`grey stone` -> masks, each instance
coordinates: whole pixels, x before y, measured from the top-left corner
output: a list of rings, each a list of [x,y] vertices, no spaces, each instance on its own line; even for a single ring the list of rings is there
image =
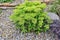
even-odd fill
[[[49,12],[48,15],[52,20],[59,20],[59,16],[55,13]]]

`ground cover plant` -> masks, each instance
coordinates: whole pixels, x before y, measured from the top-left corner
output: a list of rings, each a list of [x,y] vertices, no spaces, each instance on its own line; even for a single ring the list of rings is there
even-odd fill
[[[56,0],[50,5],[52,5],[50,9],[48,10],[51,12],[57,13],[60,17],[60,0]]]
[[[49,24],[50,26],[51,21],[49,17],[46,12],[44,12],[45,7],[46,9],[46,5],[47,4],[43,3],[37,1],[31,2],[32,1],[27,1],[23,3],[17,6],[16,5],[16,9],[14,9],[14,11],[12,15],[11,14],[10,18],[15,24],[17,29],[21,29],[19,30],[24,33],[31,32],[39,33],[40,32],[46,32],[49,28]]]
[[[12,2],[14,0],[0,0],[0,3]]]

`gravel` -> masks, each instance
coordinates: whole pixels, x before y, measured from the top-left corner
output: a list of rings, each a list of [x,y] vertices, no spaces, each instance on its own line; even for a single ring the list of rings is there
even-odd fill
[[[41,32],[43,33],[39,33],[37,36],[35,33],[28,33],[24,34],[19,32],[19,30],[16,30],[14,24],[10,21],[9,16],[13,13],[13,9],[9,8],[11,9],[6,9],[1,11],[3,12],[0,14],[0,40],[55,40],[54,34],[50,31],[48,31],[45,33]]]

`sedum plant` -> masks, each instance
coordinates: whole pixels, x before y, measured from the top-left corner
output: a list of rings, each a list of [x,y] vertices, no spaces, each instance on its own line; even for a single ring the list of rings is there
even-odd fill
[[[12,15],[11,14],[10,18],[15,24],[17,29],[21,29],[19,30],[24,33],[31,32],[39,33],[40,32],[46,32],[49,28],[50,21],[51,21],[49,17],[46,12],[44,12],[45,7],[46,9],[46,5],[47,4],[43,3],[37,1],[31,2],[32,1],[27,1],[23,3],[17,6],[16,5],[16,9],[14,9],[14,11]]]

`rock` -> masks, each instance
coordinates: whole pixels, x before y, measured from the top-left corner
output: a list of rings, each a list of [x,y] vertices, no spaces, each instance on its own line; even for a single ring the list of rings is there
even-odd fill
[[[49,12],[48,15],[52,20],[59,20],[59,16],[55,13]]]

